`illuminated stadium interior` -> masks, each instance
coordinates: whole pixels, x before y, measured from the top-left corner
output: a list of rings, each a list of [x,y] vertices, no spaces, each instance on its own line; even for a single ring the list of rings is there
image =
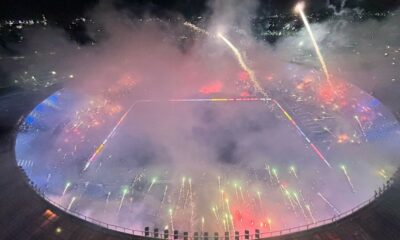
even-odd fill
[[[21,196],[36,195],[32,200],[40,210],[39,228],[17,238],[18,221],[23,221],[22,213],[8,229],[10,239],[48,238],[55,239],[89,239],[91,234],[118,239],[141,236],[170,239],[253,239],[271,237],[275,239],[305,239],[312,235],[321,239],[347,239],[351,231],[353,239],[377,239],[375,233],[385,228],[387,239],[396,239],[397,233],[389,220],[400,218],[400,207],[390,202],[397,199],[400,133],[398,97],[400,73],[397,65],[400,53],[397,5],[371,13],[371,7],[349,1],[318,3],[290,1],[276,5],[255,1],[208,1],[202,8],[195,2],[190,11],[180,9],[183,5],[143,4],[135,1],[115,0],[75,6],[83,11],[71,21],[57,19],[67,17],[42,14],[36,21],[4,20],[0,25],[0,73],[5,80],[0,86],[0,137],[4,145],[0,150],[7,159],[3,164],[16,164],[17,170],[24,177],[1,174],[0,182],[11,200],[12,179],[19,177],[32,193],[20,186]],[[2,203],[5,207],[0,218],[13,215],[17,207],[4,198]],[[369,216],[379,216],[373,228]]]

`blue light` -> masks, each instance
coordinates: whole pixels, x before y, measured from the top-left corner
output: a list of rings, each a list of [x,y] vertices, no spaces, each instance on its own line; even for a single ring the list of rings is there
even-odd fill
[[[55,94],[54,94],[47,98],[48,101],[54,104],[58,102],[58,96]]]
[[[42,104],[40,104],[36,106],[34,110],[35,111],[39,112],[43,111],[45,106]]]
[[[32,125],[33,124],[35,120],[33,116],[32,115],[28,115],[25,120],[25,123],[29,125]]]
[[[371,107],[375,107],[379,106],[380,102],[375,98],[374,98],[369,102],[369,106]]]

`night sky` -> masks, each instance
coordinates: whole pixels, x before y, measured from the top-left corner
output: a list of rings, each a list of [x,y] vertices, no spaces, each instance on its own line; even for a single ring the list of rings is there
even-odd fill
[[[56,1],[44,0],[30,1],[32,0],[4,0],[0,2],[0,19],[4,20],[12,18],[31,17],[40,17],[43,13],[50,20],[63,24],[68,22],[77,17],[81,17],[85,12],[98,4],[100,0],[88,0],[84,1],[78,0],[60,0]],[[201,15],[210,10],[207,5],[208,1],[200,0],[177,0],[173,1],[157,0],[115,0],[114,3],[116,7],[127,9],[136,14],[141,14],[144,12],[150,12],[157,15],[162,16],[169,12],[178,12],[188,18],[192,16]],[[359,8],[370,12],[379,11],[386,11],[400,6],[400,0],[347,0],[345,6],[349,8]],[[296,0],[260,0],[262,12],[281,12],[285,13],[292,10]],[[312,12],[326,10],[326,0],[315,0],[311,1],[306,1]],[[329,0],[333,5],[340,6],[342,0]]]

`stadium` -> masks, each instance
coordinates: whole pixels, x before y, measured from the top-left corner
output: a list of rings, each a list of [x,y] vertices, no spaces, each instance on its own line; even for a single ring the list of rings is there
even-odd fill
[[[379,31],[393,30],[398,15],[395,9],[385,20],[352,22],[348,18],[354,14],[334,11],[335,16],[319,23],[307,16],[307,3],[296,3],[290,14],[294,15],[285,26],[293,25],[293,32],[268,44],[253,37],[242,15],[230,14],[231,5],[215,1],[212,16],[199,20],[176,18],[167,21],[162,17],[136,18],[123,14],[116,19],[111,17],[119,12],[102,3],[90,16],[95,16],[88,27],[99,35],[87,34],[100,42],[76,48],[75,43],[66,43],[58,32],[45,27],[23,33],[29,44],[20,46],[24,51],[34,46],[35,54],[2,58],[4,69],[8,69],[12,84],[2,88],[1,105],[2,199],[1,226],[4,239],[314,239],[397,239],[400,209],[397,202],[399,196],[398,145],[400,138],[397,99],[396,37],[367,39],[350,33],[378,26]],[[350,35],[356,43],[352,52],[348,51]],[[256,6],[243,4],[250,15]],[[50,37],[56,40],[47,45],[40,44]],[[377,78],[390,78],[385,83]],[[104,9],[111,10],[103,16]]]

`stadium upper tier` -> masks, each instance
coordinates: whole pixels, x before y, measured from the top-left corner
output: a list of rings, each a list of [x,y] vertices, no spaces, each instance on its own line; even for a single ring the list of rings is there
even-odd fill
[[[84,239],[105,239],[109,240],[118,239],[133,239],[152,238],[122,232],[101,226],[92,222],[89,222],[68,213],[46,201],[32,187],[29,179],[17,164],[14,151],[17,126],[22,118],[27,114],[40,102],[55,90],[50,88],[46,90],[34,92],[18,91],[0,97],[0,152],[1,156],[0,167],[0,233],[0,239],[71,239],[75,240]],[[276,240],[296,239],[300,240],[304,239],[358,239],[362,240],[377,239],[400,239],[400,174],[398,170],[386,186],[382,187],[370,203],[343,218],[325,225],[290,234],[286,231],[281,233],[285,235],[268,238]],[[250,238],[254,238],[254,230],[250,230]],[[208,238],[213,240],[214,234],[210,233]],[[240,238],[245,238],[244,233],[240,233]],[[388,106],[394,109],[398,106]],[[171,232],[169,237],[173,238]]]

